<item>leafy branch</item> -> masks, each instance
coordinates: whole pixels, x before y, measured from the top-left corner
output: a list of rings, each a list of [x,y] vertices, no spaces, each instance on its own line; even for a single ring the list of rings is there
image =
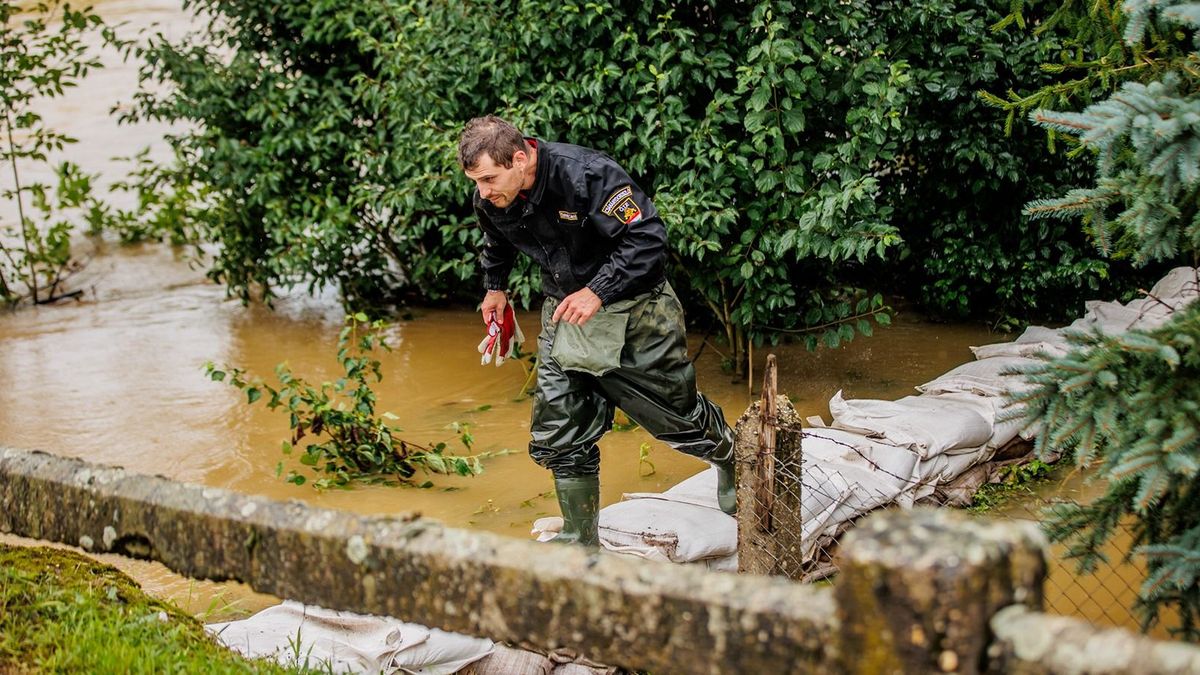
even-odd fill
[[[354,483],[410,484],[418,469],[434,474],[477,475],[483,472],[483,460],[498,453],[451,454],[446,443],[422,444],[400,439],[400,428],[390,424],[398,418],[389,412],[376,413],[377,396],[370,386],[383,380],[381,362],[372,355],[376,349],[391,351],[382,334],[387,325],[382,321],[372,321],[363,313],[348,316],[337,342],[337,359],[346,374],[334,382],[313,383],[293,373],[284,361],[276,366],[277,387],[257,378],[250,379],[244,369],[226,366],[218,369],[212,362],[205,365],[205,373],[214,381],[223,381],[245,393],[248,405],[262,400],[269,409],[287,411],[292,435],[281,444],[283,453],[290,456],[304,438],[310,439],[298,456],[299,462],[324,475],[312,483],[319,489],[350,487]],[[455,422],[451,426],[468,453],[472,452],[474,440],[469,423]],[[289,470],[286,480],[299,486],[307,482],[306,476]]]

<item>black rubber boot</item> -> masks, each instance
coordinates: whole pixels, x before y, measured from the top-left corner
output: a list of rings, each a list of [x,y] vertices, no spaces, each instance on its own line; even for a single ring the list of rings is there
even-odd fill
[[[710,464],[716,468],[718,477],[717,491],[718,503],[721,510],[730,515],[735,515],[737,508],[737,494],[734,456],[732,443],[728,443],[715,455],[707,460]]]
[[[590,476],[555,478],[555,489],[564,521],[562,532],[549,541],[556,543],[579,544],[590,547],[598,547],[599,475]]]

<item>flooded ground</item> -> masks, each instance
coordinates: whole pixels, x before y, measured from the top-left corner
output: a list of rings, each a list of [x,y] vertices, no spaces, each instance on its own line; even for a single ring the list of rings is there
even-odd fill
[[[1113,537],[1101,550],[1108,560],[1100,562],[1091,574],[1079,574],[1076,562],[1066,558],[1066,545],[1052,545],[1048,559],[1048,576],[1044,587],[1046,608],[1051,612],[1080,617],[1100,625],[1117,625],[1136,630],[1139,626],[1139,619],[1133,610],[1139,589],[1146,576],[1146,570],[1140,559],[1124,560],[1124,553],[1132,547],[1131,523],[1127,521],[1118,526]],[[1030,488],[1024,496],[1011,498],[1002,506],[987,513],[985,517],[1039,522],[1045,509],[1058,502],[1075,501],[1087,504],[1105,492],[1105,484],[1076,469],[1068,460],[1053,470],[1052,477]],[[1171,630],[1180,626],[1178,612],[1164,612],[1160,623],[1148,632],[1152,637],[1171,640]]]
[[[380,409],[396,413],[405,438],[418,442],[454,441],[451,422],[471,422],[478,451],[513,452],[487,461],[484,475],[471,478],[434,476],[432,489],[370,487],[322,492],[285,483],[275,474],[289,426],[285,414],[246,404],[244,394],[203,376],[205,361],[238,365],[269,378],[280,361],[313,380],[330,380],[338,376],[334,350],[342,315],[334,297],[282,299],[274,310],[225,300],[223,289],[208,282],[170,247],[149,245],[99,250],[81,279],[89,290],[85,300],[23,310],[0,318],[0,445],[43,450],[181,480],[368,514],[416,511],[446,523],[525,537],[534,518],[557,513],[550,475],[526,455],[530,401],[519,394],[527,376],[520,363],[483,367],[475,348],[482,336],[482,323],[470,309],[416,310],[412,319],[397,321],[388,334],[395,351],[381,355],[385,378],[377,388]],[[805,415],[827,414],[826,401],[841,387],[852,397],[894,397],[970,358],[969,346],[999,339],[980,327],[926,324],[901,314],[895,326],[841,348],[811,353],[793,345],[757,351],[758,368],[768,351],[779,355],[780,385]],[[641,429],[609,433],[602,443],[602,503],[616,502],[624,492],[661,491],[704,468],[702,463],[658,444]],[[734,420],[752,400],[745,384],[722,372],[717,347],[705,348],[697,363],[700,387]],[[535,314],[526,311],[518,318],[532,336],[537,333]],[[182,580],[169,592],[186,597],[194,583]],[[638,460],[642,443],[648,443],[653,470]],[[700,336],[692,336],[692,353],[698,351]]]
[[[469,478],[433,476],[433,489],[360,488],[322,492],[285,483],[276,476],[277,464],[304,469],[281,454],[279,443],[289,435],[286,414],[248,405],[240,391],[207,379],[201,369],[206,360],[241,366],[272,380],[275,364],[285,361],[297,373],[319,381],[338,377],[334,351],[342,314],[334,298],[285,297],[274,310],[225,300],[223,289],[208,282],[166,246],[144,246],[103,251],[88,267],[89,299],[15,312],[0,320],[0,444],[39,449],[187,481],[365,513],[417,511],[451,524],[522,536],[533,519],[554,511],[550,476],[526,456],[530,401],[520,393],[527,377],[522,363],[509,361],[503,367],[481,366],[476,349],[483,325],[470,309],[416,310],[412,319],[396,321],[388,334],[395,351],[381,355],[385,379],[377,388],[380,409],[395,413],[408,441],[455,443],[452,422],[471,423],[478,451],[513,453],[488,460],[484,476]],[[996,340],[981,328],[929,325],[901,316],[896,326],[841,348],[811,354],[793,345],[758,351],[759,363],[768,351],[778,354],[781,367],[780,386],[805,414],[825,414],[827,399],[840,387],[851,397],[895,397],[971,357],[966,345]],[[703,464],[654,442],[645,432],[637,430],[610,433],[603,442],[602,500],[616,502],[623,492],[661,490],[702,469]],[[721,372],[718,347],[706,348],[697,363],[701,388],[735,419],[751,400],[745,384]],[[641,444],[649,442],[653,470],[638,461]],[[532,336],[537,330],[533,312],[519,315]],[[693,336],[693,354],[701,337]]]
[[[178,252],[162,245],[121,248],[89,243],[92,260],[73,284],[87,291],[83,300],[0,315],[0,445],[42,450],[192,482],[368,514],[417,511],[448,524],[525,537],[533,519],[557,512],[549,474],[532,463],[525,452],[530,402],[519,395],[526,376],[519,363],[481,368],[476,348],[483,325],[469,308],[420,310],[390,329],[394,352],[383,356],[385,380],[378,388],[381,409],[397,414],[404,438],[418,442],[452,441],[451,422],[471,422],[479,451],[513,451],[488,461],[484,475],[469,479],[436,477],[434,489],[363,488],[324,492],[285,483],[275,474],[288,429],[285,415],[246,405],[241,393],[203,377],[202,366],[207,360],[241,366],[268,378],[281,360],[298,373],[315,380],[337,377],[333,351],[342,316],[334,297],[287,297],[273,310],[231,302]],[[768,351],[779,355],[781,389],[790,395],[803,415],[827,414],[826,401],[841,388],[848,398],[895,398],[972,357],[967,347],[1006,339],[977,326],[936,325],[902,312],[892,327],[838,349],[809,353],[792,345],[755,351],[757,373]],[[109,181],[121,178],[127,165],[117,159],[150,146],[152,158],[166,158],[163,125],[119,126],[108,110],[126,105],[136,86],[136,64],[107,53],[106,67],[39,110],[50,127],[80,139],[50,159],[70,160]],[[640,430],[610,433],[603,442],[602,503],[616,502],[624,492],[661,491],[703,468],[702,464],[659,445]],[[214,620],[253,611],[276,601],[235,585],[185,580],[156,565],[103,555],[153,592]],[[110,22],[123,22],[125,36],[152,29],[178,39],[192,23],[178,2],[167,0],[100,0],[94,6]],[[1074,577],[1061,565],[1052,567],[1051,595],[1060,587],[1066,605],[1117,591],[1126,607],[1140,570],[1127,566],[1119,577]],[[734,420],[753,399],[746,386],[721,371],[717,346],[708,346],[697,361],[700,387]],[[21,181],[52,181],[51,173],[23,164]],[[533,312],[519,317],[531,339],[538,332]],[[1081,608],[1080,614],[1109,624],[1113,618]],[[0,202],[0,218],[13,218],[15,206]],[[646,442],[653,471],[637,457]],[[0,171],[0,188],[10,187],[11,174]],[[691,353],[698,352],[702,336],[694,335]],[[3,542],[33,543],[1,536]]]

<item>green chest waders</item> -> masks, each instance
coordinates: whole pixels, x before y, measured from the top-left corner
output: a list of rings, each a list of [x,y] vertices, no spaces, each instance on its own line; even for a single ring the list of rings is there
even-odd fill
[[[560,479],[598,476],[600,455],[596,443],[612,425],[614,410],[618,407],[657,439],[682,452],[705,460],[718,468],[718,500],[722,509],[731,514],[735,507],[732,433],[719,407],[697,392],[694,369],[688,357],[682,307],[668,283],[649,292],[605,307],[582,327],[550,320],[559,301],[548,298],[542,308],[542,331],[539,337],[537,382],[532,413],[530,453],[535,462],[553,472],[557,483]],[[565,519],[569,507],[560,497]]]

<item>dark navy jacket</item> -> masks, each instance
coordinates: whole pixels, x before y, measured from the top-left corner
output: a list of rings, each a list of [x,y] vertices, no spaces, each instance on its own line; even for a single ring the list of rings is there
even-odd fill
[[[628,174],[611,158],[601,152],[574,145],[537,140],[536,179],[526,198],[517,197],[509,207],[501,209],[481,198],[476,188],[472,201],[485,237],[481,257],[485,288],[493,290],[505,289],[517,250],[530,256],[542,267],[543,293],[558,300],[586,286],[606,304],[647,292],[663,280],[666,254],[666,232],[655,206]]]

